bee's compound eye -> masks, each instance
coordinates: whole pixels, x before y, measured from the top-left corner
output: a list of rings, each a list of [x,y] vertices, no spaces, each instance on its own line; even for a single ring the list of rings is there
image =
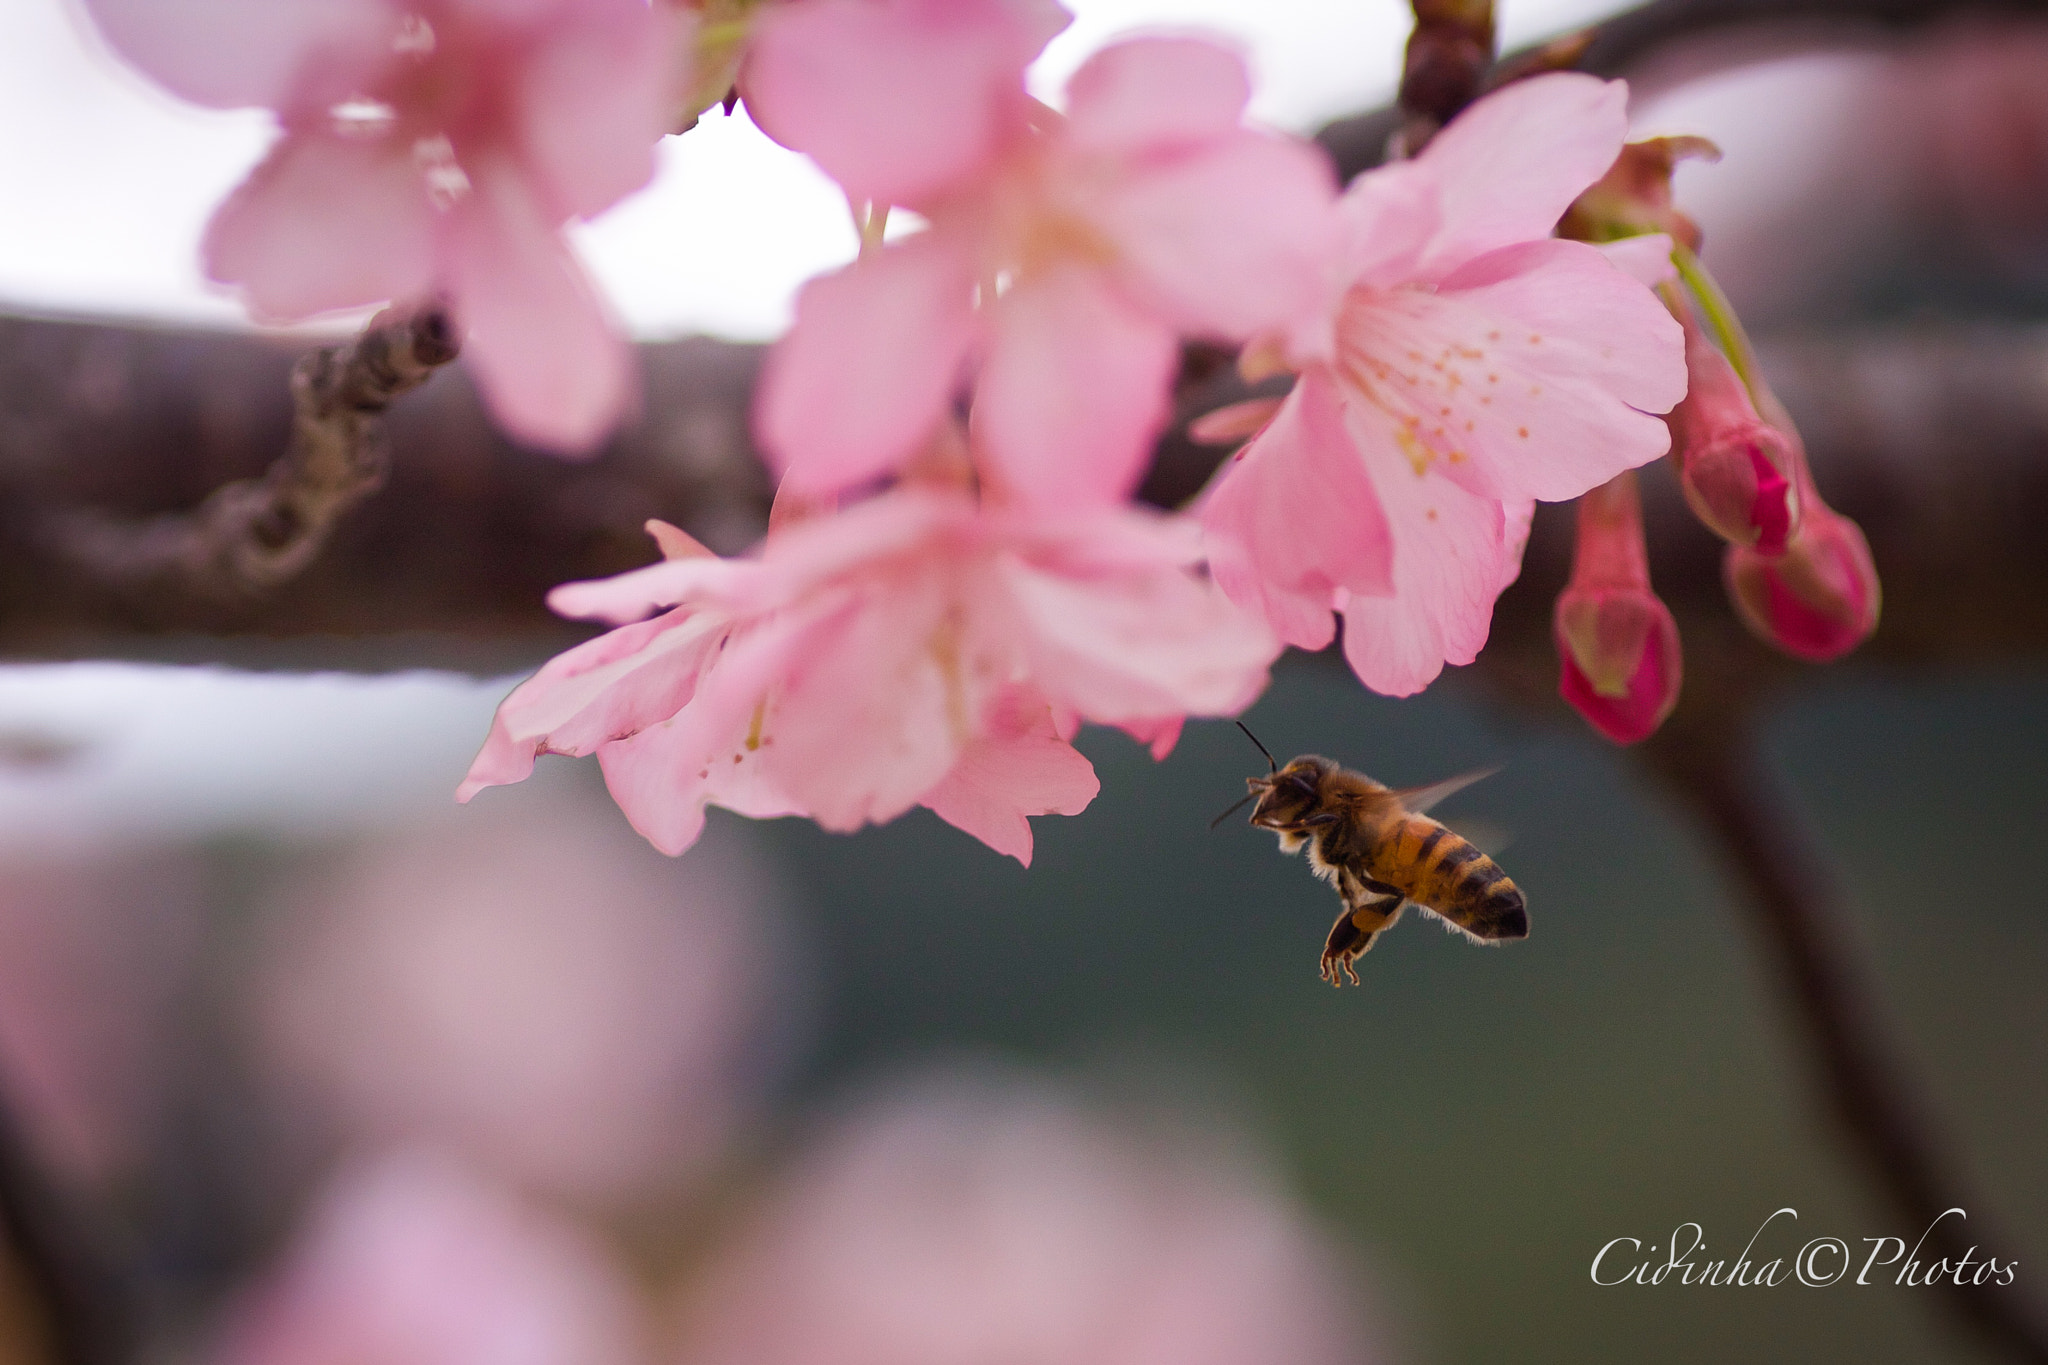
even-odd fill
[[[1316,795],[1316,784],[1304,774],[1298,772],[1289,775],[1285,780],[1305,797],[1312,798]]]

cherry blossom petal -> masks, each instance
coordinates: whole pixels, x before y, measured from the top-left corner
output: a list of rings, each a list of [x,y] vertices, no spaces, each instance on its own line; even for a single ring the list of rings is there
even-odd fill
[[[1250,83],[1243,56],[1204,38],[1152,37],[1118,42],[1097,52],[1074,74],[1067,86],[1068,135],[1074,145],[1096,151],[1143,153],[1225,136],[1236,131],[1250,95]]]
[[[723,613],[685,610],[610,632],[553,658],[500,704],[487,740],[456,795],[464,803],[485,787],[525,780],[539,753],[588,754],[605,742],[623,739],[675,714],[691,699],[704,666],[713,657],[731,623]]]
[[[651,613],[696,598],[731,600],[734,581],[748,572],[748,564],[708,557],[679,560],[666,560],[602,580],[581,581],[560,585],[547,595],[550,610],[569,618],[602,620],[616,626],[644,620]]]
[[[1023,70],[1070,17],[1047,0],[806,0],[761,11],[741,82],[750,113],[769,137],[815,159],[854,199],[913,206],[982,169],[1006,140],[1023,132]]]
[[[1393,531],[1392,593],[1383,597],[1352,593],[1344,605],[1344,652],[1355,673],[1367,686],[1386,695],[1407,696],[1420,691],[1439,674],[1445,663],[1464,664],[1475,658],[1487,638],[1493,604],[1506,576],[1509,537],[1526,533],[1509,522],[1499,501],[1470,493],[1434,470],[1419,473],[1377,426],[1359,432],[1373,482]]]
[[[1155,720],[1126,721],[1117,727],[1138,743],[1146,747],[1155,762],[1162,761],[1169,756],[1176,746],[1184,728],[1185,716],[1173,716]]]
[[[1205,556],[1200,527],[1189,518],[1128,504],[1056,510],[1052,515],[1027,509],[998,512],[989,518],[990,534],[999,535],[1039,568],[1066,575],[1084,577],[1195,568]]]
[[[1169,413],[1169,388],[1180,354],[1172,333],[1106,287],[1096,272],[1065,266],[1014,286],[998,303],[992,346],[975,393],[974,432],[994,464],[994,477],[1005,492],[1028,503],[1049,507],[1121,500],[1136,486]]]
[[[1502,538],[1501,575],[1496,592],[1503,591],[1519,578],[1528,541],[1532,530],[1535,501],[1524,499],[1507,501],[1502,504],[1503,524]]]
[[[1553,73],[1510,84],[1477,102],[1435,136],[1417,160],[1437,177],[1442,196],[1443,226],[1425,255],[1420,274],[1442,275],[1491,250],[1549,236],[1572,201],[1606,172],[1620,152],[1627,133],[1627,84],[1574,73]]]
[[[964,491],[905,485],[827,516],[812,519],[771,536],[762,549],[764,576],[778,590],[743,597],[757,606],[769,606],[800,598],[828,581],[904,557],[915,559],[920,553],[956,548],[943,542],[949,532],[966,541],[987,528],[978,519],[975,501]]]
[[[1033,837],[1027,815],[1076,815],[1087,807],[1101,787],[1090,762],[1058,735],[1046,702],[1028,689],[1016,688],[996,700],[986,730],[963,750],[951,771],[922,800],[940,818],[1028,867],[1033,853]]]
[[[1337,239],[1334,179],[1327,156],[1315,145],[1241,129],[1166,163],[1141,165],[1089,210],[1111,236],[1149,304],[1177,330],[1235,340],[1294,323],[1324,302],[1327,265]]]
[[[1091,581],[1047,573],[1015,560],[998,564],[995,571],[1019,618],[1009,633],[1024,649],[1030,677],[1056,704],[1069,707],[1091,721],[1112,725],[1152,724],[1167,715],[1230,715],[1248,705],[1265,687],[1268,667],[1281,645],[1262,623],[1230,602],[1214,585],[1190,573],[1170,571]]]
[[[827,492],[873,479],[906,459],[927,437],[952,398],[975,326],[971,304],[974,275],[970,258],[937,233],[924,233],[806,285],[798,298],[794,328],[771,352],[762,373],[755,413],[756,427],[768,455],[785,476],[785,486],[799,492]]]
[[[1360,595],[1391,592],[1394,543],[1379,498],[1345,423],[1342,402],[1321,372],[1304,374],[1274,422],[1229,465],[1203,506],[1202,519],[1209,538],[1211,572],[1232,600],[1261,614],[1284,641],[1310,650],[1325,646],[1335,631],[1330,614],[1340,589]]]
[[[1649,288],[1677,279],[1677,269],[1672,259],[1673,243],[1669,235],[1661,233],[1634,236],[1600,244],[1596,247],[1609,262],[1629,276]]]
[[[633,401],[638,376],[630,346],[614,328],[597,293],[521,175],[505,159],[489,155],[466,165],[472,189],[447,216],[445,273],[458,317],[469,330],[464,357],[499,423],[513,438],[568,455],[592,455]]]
[[[673,54],[687,50],[682,31],[692,17],[679,7],[636,0],[587,0],[560,10],[560,17],[515,74],[518,130],[529,169],[543,187],[552,217],[591,217],[649,182],[655,170],[655,145],[671,127],[681,100]]]
[[[892,583],[822,620],[793,666],[767,733],[774,744],[768,762],[781,784],[823,828],[844,832],[897,818],[938,785],[982,726],[991,680],[976,676],[975,660],[961,655],[958,631],[949,618],[953,586],[944,574],[930,574]]]
[[[309,135],[284,138],[219,209],[207,229],[202,252],[208,276],[218,282],[241,286],[249,308],[260,319],[294,320],[325,311],[421,297],[432,285],[434,215],[410,153],[388,141]]]
[[[178,0],[85,0],[85,9],[113,49],[182,99],[219,108],[256,106],[310,114],[361,91],[373,73],[389,59],[393,35],[400,18],[398,5],[370,0]]]
[[[1417,162],[1405,161],[1376,168],[1357,177],[1338,200],[1337,211],[1342,237],[1343,290],[1357,284],[1385,288],[1415,277],[1421,256],[1440,229],[1442,220],[1441,194],[1436,178]]]
[[[791,613],[734,636],[700,679],[690,703],[670,719],[647,727],[629,739],[601,746],[597,751],[610,793],[636,831],[662,852],[674,856],[688,849],[701,834],[707,802],[753,816],[766,817],[802,812],[764,769],[768,751],[762,745],[771,692],[809,642],[819,620],[813,613]]]
[[[1666,452],[1670,433],[1655,413],[1668,410],[1684,393],[1683,339],[1678,324],[1652,294],[1581,242],[1541,241],[1492,253],[1446,281],[1441,291],[1386,290],[1349,309],[1339,323],[1340,362],[1377,404],[1410,460],[1437,465],[1470,490],[1497,498],[1565,500]]]

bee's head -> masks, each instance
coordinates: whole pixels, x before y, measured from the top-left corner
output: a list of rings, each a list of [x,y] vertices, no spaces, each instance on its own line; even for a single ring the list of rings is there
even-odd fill
[[[1324,779],[1337,768],[1330,760],[1311,755],[1299,757],[1268,775],[1248,778],[1248,789],[1258,799],[1249,821],[1254,825],[1270,829],[1296,825],[1321,803],[1321,791]]]

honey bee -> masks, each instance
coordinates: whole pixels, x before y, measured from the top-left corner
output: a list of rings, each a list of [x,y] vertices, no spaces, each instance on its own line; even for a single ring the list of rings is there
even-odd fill
[[[1306,849],[1315,874],[1336,886],[1344,905],[1321,954],[1321,976],[1333,985],[1359,984],[1353,965],[1412,902],[1478,943],[1525,939],[1529,925],[1524,896],[1496,863],[1472,843],[1423,813],[1433,804],[1494,770],[1475,772],[1425,787],[1396,790],[1320,756],[1304,755],[1281,767],[1249,729],[1245,731],[1269,762],[1270,774],[1246,780],[1250,793],[1213,823],[1255,800],[1249,823],[1275,832],[1285,853]]]

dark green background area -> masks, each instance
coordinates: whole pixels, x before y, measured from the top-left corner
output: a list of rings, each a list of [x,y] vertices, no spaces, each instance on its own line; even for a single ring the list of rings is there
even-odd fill
[[[1292,661],[1248,720],[1278,755],[1318,751],[1400,786],[1498,762],[1505,771],[1447,803],[1441,813],[1512,832],[1500,859],[1529,895],[1532,939],[1480,949],[1419,918],[1405,921],[1361,963],[1362,988],[1335,992],[1317,979],[1317,953],[1337,906],[1330,891],[1238,817],[1212,834],[1205,825],[1264,763],[1233,727],[1198,723],[1162,765],[1117,734],[1084,736],[1104,791],[1081,818],[1038,820],[1036,864],[1027,872],[922,813],[848,840],[787,820],[763,831],[811,910],[803,929],[827,998],[797,1097],[825,1092],[928,1052],[972,1047],[1069,1070],[1135,1051],[1210,1077],[1281,1156],[1301,1196],[1390,1273],[1381,1295],[1404,1306],[1399,1334],[1424,1361],[1920,1361],[1982,1359],[1948,1324],[1937,1292],[1893,1287],[1593,1287],[1587,1269],[1601,1243],[1626,1235],[1661,1247],[1681,1222],[1703,1224],[1709,1257],[1733,1254],[1774,1208],[1794,1206],[1757,1245],[1784,1256],[1812,1237],[1919,1236],[1882,1212],[1826,1125],[1805,1057],[1714,854],[1626,758],[1572,725],[1537,730],[1504,720],[1454,683],[1409,702],[1374,698],[1325,660]],[[2039,872],[2048,805],[2048,679],[2038,673],[1904,681],[1834,669],[1773,720],[1767,758],[1837,865],[1854,912],[1849,950],[1877,973],[1891,1035],[1955,1147],[1973,1206],[2011,1232],[2023,1288],[2048,1298],[2048,994],[2048,892]]]

